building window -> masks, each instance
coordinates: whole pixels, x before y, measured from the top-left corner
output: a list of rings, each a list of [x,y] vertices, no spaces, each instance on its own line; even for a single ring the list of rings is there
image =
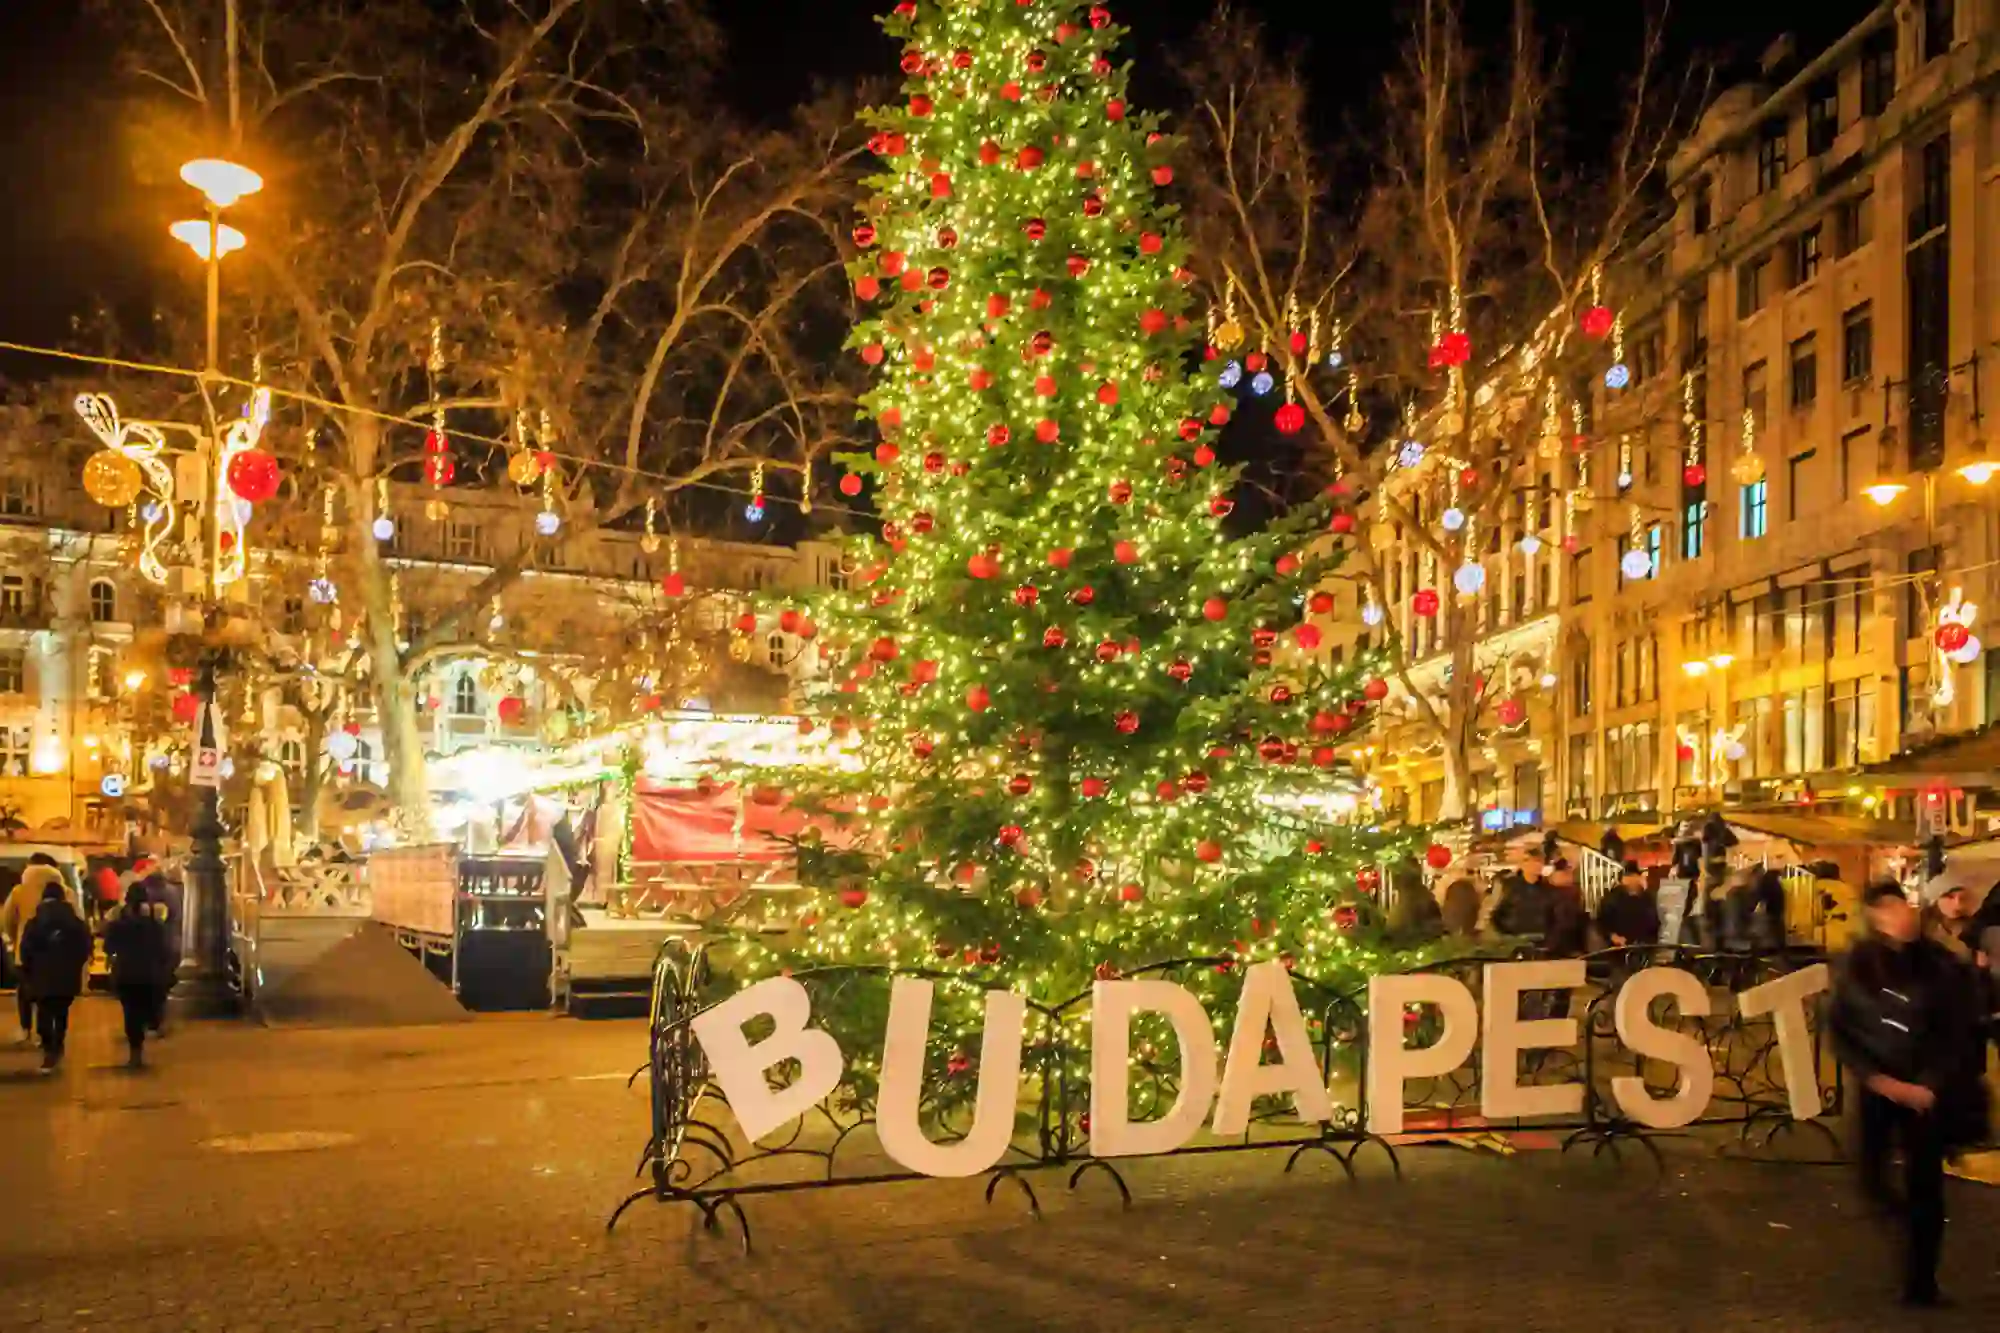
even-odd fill
[[[1569,576],[1570,598],[1572,605],[1582,605],[1591,599],[1590,568],[1591,549],[1585,548],[1573,553],[1570,558]]]
[[[1740,527],[1739,536],[1747,541],[1764,537],[1768,529],[1767,500],[1767,479],[1761,479],[1741,487],[1739,498]]]
[[[1593,735],[1585,734],[1570,737],[1568,741],[1568,761],[1566,779],[1567,802],[1572,806],[1582,805],[1589,806],[1595,799]]]
[[[1927,62],[1941,58],[1951,49],[1955,35],[1955,0],[1924,0],[1922,15],[1922,59]]]
[[[1873,192],[1869,189],[1843,202],[1836,211],[1836,246],[1839,257],[1851,255],[1873,240]]]
[[[280,632],[289,635],[303,634],[306,624],[306,602],[297,596],[286,596],[282,602]]]
[[[1924,144],[1919,161],[1919,177],[1915,189],[1916,203],[1912,210],[1907,240],[1914,245],[1931,232],[1947,227],[1950,189],[1950,144],[1947,132]]]
[[[1694,560],[1700,558],[1704,549],[1705,523],[1708,505],[1705,499],[1689,501],[1683,506],[1682,523],[1682,560]]]
[[[1875,705],[1876,696],[1872,681],[1852,680],[1834,683],[1828,687],[1826,763],[1833,768],[1851,767],[1874,760]]]
[[[1646,543],[1645,548],[1648,552],[1650,567],[1649,573],[1652,578],[1658,578],[1662,566],[1663,548],[1663,524],[1656,522],[1649,525],[1646,530]]]
[[[483,559],[485,552],[482,529],[477,522],[453,519],[447,522],[445,529],[445,559],[458,562],[474,562]]]
[[[1758,131],[1756,193],[1762,194],[1778,188],[1787,167],[1786,148],[1787,123],[1780,118],[1766,122]]]
[[[1860,59],[1860,115],[1872,117],[1881,115],[1892,99],[1896,88],[1896,32],[1891,27],[1871,35],[1864,44]]]
[[[1799,232],[1790,242],[1791,268],[1791,285],[1795,287],[1811,281],[1817,277],[1820,265],[1822,228],[1818,223]]]
[[[1761,429],[1767,422],[1768,396],[1767,387],[1768,373],[1767,364],[1761,360],[1745,368],[1743,375],[1743,408],[1750,413],[1755,427]]]
[[[1809,409],[1817,398],[1816,334],[1808,334],[1792,342],[1789,349],[1789,371],[1790,405],[1793,410]]]
[[[1808,92],[1805,109],[1806,135],[1806,151],[1809,156],[1817,156],[1831,149],[1839,128],[1839,107],[1838,84],[1834,78],[1828,78],[1814,84]]]
[[[32,729],[28,727],[0,727],[0,776],[13,777],[28,777],[30,773],[32,742]]]
[[[1789,458],[1787,470],[1787,519],[1795,521],[1801,517],[1802,503],[1809,494],[1812,470],[1811,465],[1816,456],[1816,449],[1807,449]]]
[[[767,663],[773,670],[783,670],[789,657],[785,636],[781,633],[772,633],[767,640]]]
[[[1844,434],[1840,442],[1840,464],[1839,499],[1845,502],[1854,498],[1873,481],[1875,451],[1870,438],[1870,428],[1865,426]]]
[[[94,623],[106,623],[118,621],[116,586],[108,580],[99,579],[90,583],[88,595],[90,620]]]
[[[31,517],[41,514],[41,494],[39,482],[35,478],[18,475],[0,476],[0,517]]]
[[[1705,363],[1708,346],[1707,315],[1707,295],[1698,293],[1683,298],[1680,304],[1679,333],[1682,372],[1688,372]]]
[[[474,717],[480,714],[480,706],[477,685],[472,675],[460,675],[453,684],[452,709],[454,715],[460,717]]]
[[[1819,686],[1783,696],[1782,704],[1783,748],[1782,771],[1787,774],[1800,774],[1817,772],[1824,768],[1825,739],[1824,728],[1826,710],[1824,690]]]
[[[1697,235],[1706,234],[1713,226],[1713,194],[1711,182],[1705,177],[1696,181],[1691,189],[1690,210],[1692,231]]]
[[[0,695],[24,695],[26,688],[25,653],[20,650],[0,650]]]
[[[22,575],[9,574],[0,577],[0,615],[17,623],[27,618],[29,606],[29,592],[27,580]]]
[[[1580,717],[1589,715],[1593,709],[1592,666],[1591,647],[1587,639],[1579,642],[1571,662],[1572,715]]]
[[[301,741],[295,738],[282,739],[279,745],[279,765],[292,774],[302,773],[304,768],[304,747]]]
[[[1655,378],[1660,374],[1664,363],[1664,338],[1662,329],[1656,325],[1640,333],[1632,340],[1629,366],[1635,383],[1643,383]]]
[[[1762,310],[1768,298],[1768,273],[1770,258],[1768,254],[1761,254],[1738,265],[1738,318],[1747,318]]]
[[[1864,302],[1844,311],[1842,323],[1842,377],[1845,384],[1854,385],[1868,379],[1872,372],[1872,303]]]
[[[1950,191],[1949,138],[1941,135],[1922,146],[1916,206],[1911,210],[1910,245],[1906,256],[1907,322],[1907,405],[1908,467],[1923,471],[1941,464],[1944,444],[1944,422],[1949,380],[1950,256],[1948,213]]]

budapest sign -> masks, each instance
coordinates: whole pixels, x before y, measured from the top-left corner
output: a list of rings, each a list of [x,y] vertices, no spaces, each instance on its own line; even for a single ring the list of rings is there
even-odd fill
[[[1242,1134],[1258,1098],[1285,1095],[1304,1122],[1326,1123],[1334,1112],[1288,971],[1272,960],[1247,967],[1227,1051],[1219,1057],[1212,1019],[1192,991],[1164,979],[1100,980],[1093,985],[1089,1151],[1099,1158],[1169,1153],[1186,1144],[1207,1122],[1218,1136]],[[1583,959],[1490,963],[1483,972],[1483,1004],[1455,977],[1423,973],[1377,976],[1369,984],[1366,1095],[1369,1131],[1388,1135],[1402,1130],[1405,1080],[1449,1075],[1483,1042],[1480,1113],[1490,1120],[1580,1115],[1586,1090],[1580,1082],[1522,1084],[1519,1058],[1527,1051],[1572,1047],[1580,1036],[1575,1017],[1524,1019],[1519,1015],[1524,992],[1574,989],[1586,983]],[[1014,1128],[1027,1002],[1011,990],[988,990],[972,1128],[954,1142],[933,1143],[919,1127],[924,1059],[934,988],[926,978],[894,978],[881,1063],[876,1129],[885,1153],[910,1171],[936,1177],[965,1177],[993,1168],[1005,1152]],[[811,1025],[809,992],[795,979],[774,976],[751,986],[689,1020],[716,1080],[745,1134],[754,1141],[798,1117],[834,1091],[846,1060],[833,1036]],[[1673,1094],[1656,1097],[1636,1075],[1612,1078],[1611,1094],[1623,1116],[1648,1128],[1676,1129],[1701,1117],[1713,1093],[1714,1069],[1701,1039],[1654,1023],[1648,1011],[1657,999],[1670,998],[1684,1017],[1707,1017],[1712,1002],[1704,982],[1687,970],[1662,966],[1639,970],[1620,985],[1612,1008],[1617,1037],[1631,1052],[1678,1068]],[[1822,1111],[1807,1014],[1807,1003],[1830,984],[1826,964],[1816,964],[1735,995],[1739,1014],[1773,1021],[1791,1116],[1809,1119]],[[1140,1012],[1162,1016],[1176,1032],[1182,1074],[1174,1104],[1156,1120],[1133,1121],[1129,1111],[1131,1020]],[[1415,1049],[1405,1044],[1403,1013],[1414,1005],[1432,1006],[1441,1016],[1435,1041]],[[768,1075],[786,1062],[796,1062],[796,1077],[774,1088]],[[770,1033],[755,1042],[745,1032],[753,1022]]]

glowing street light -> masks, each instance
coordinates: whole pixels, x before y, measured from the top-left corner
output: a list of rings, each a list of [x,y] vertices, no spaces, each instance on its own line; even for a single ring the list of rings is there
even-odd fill
[[[181,220],[170,225],[169,234],[186,245],[203,261],[211,260],[211,236],[214,241],[214,258],[219,259],[243,248],[248,243],[243,233],[229,225],[200,220]]]
[[[204,195],[212,206],[218,209],[227,208],[262,189],[263,181],[260,175],[246,167],[220,159],[198,159],[186,163],[180,170],[181,179]]]
[[[1976,486],[1985,486],[1996,474],[2000,474],[2000,463],[1981,459],[1966,463],[1957,469],[1957,475],[1970,484]]]
[[[1698,678],[1705,675],[1709,669],[1709,663],[1704,659],[1691,659],[1683,662],[1683,672],[1689,676]]]
[[[1864,488],[1863,493],[1876,505],[1886,507],[1907,491],[1908,487],[1902,483],[1885,479]]]

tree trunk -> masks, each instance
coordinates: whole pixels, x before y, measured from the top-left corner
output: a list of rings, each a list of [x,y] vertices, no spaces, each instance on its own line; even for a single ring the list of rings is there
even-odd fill
[[[1455,735],[1447,737],[1442,753],[1443,767],[1443,791],[1438,818],[1440,823],[1453,823],[1463,821],[1468,815],[1472,780],[1470,756],[1465,745]],[[1454,727],[1452,731],[1456,734],[1459,729]]]
[[[316,845],[320,839],[318,802],[325,782],[327,760],[325,753],[328,720],[332,709],[328,708],[302,709],[306,724],[298,819],[295,825],[295,838],[311,845]]]
[[[368,680],[388,775],[386,790],[394,803],[404,837],[414,840],[428,839],[432,832],[423,745],[418,727],[413,684],[405,671],[391,588],[391,570],[372,535],[373,499],[365,482],[358,482],[350,490],[351,533],[368,656]]]

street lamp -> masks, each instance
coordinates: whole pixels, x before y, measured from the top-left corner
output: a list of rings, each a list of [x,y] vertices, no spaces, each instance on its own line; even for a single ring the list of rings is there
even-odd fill
[[[196,969],[190,987],[196,1004],[215,1009],[228,1008],[229,901],[226,864],[223,859],[219,761],[220,738],[216,730],[217,668],[223,664],[221,651],[205,643],[199,653],[196,692],[202,704],[188,774],[197,796],[185,877],[194,921]],[[262,188],[262,178],[249,168],[220,159],[196,159],[181,167],[181,179],[205,197],[206,220],[172,223],[168,233],[185,244],[203,261],[206,273],[206,377],[219,375],[219,283],[221,259],[248,244],[243,232],[222,223],[221,212]],[[233,503],[226,493],[228,447],[216,420],[213,399],[203,385],[208,428],[199,448],[205,480],[202,587],[204,600],[219,598],[225,577],[221,571],[222,509]],[[260,393],[256,409],[260,414],[267,399]]]

